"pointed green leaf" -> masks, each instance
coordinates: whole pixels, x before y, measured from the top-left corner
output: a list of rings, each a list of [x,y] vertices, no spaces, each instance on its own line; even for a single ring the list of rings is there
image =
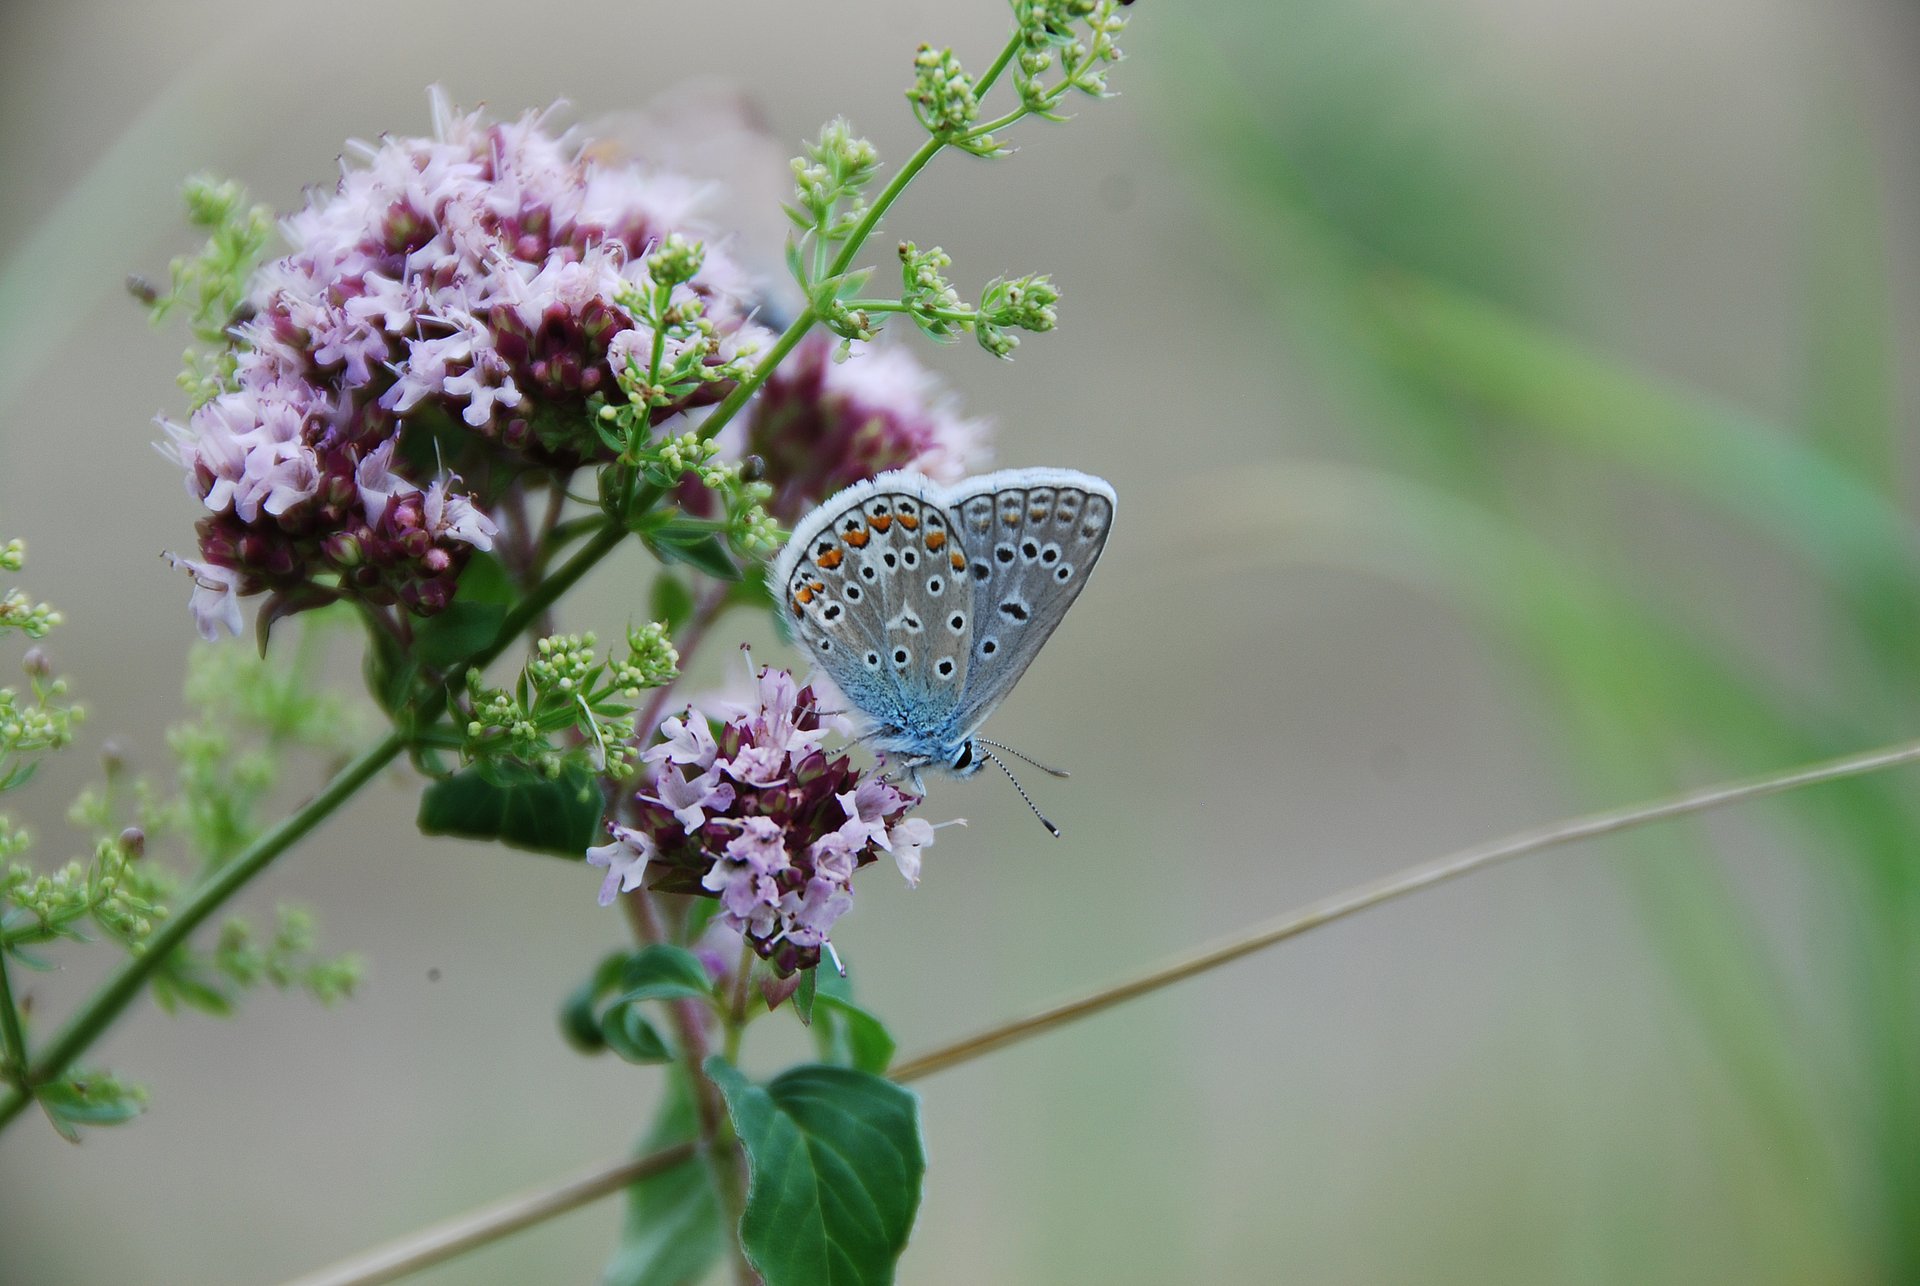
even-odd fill
[[[822,990],[815,999],[815,1028],[820,1035],[824,1056],[835,1062],[877,1075],[884,1073],[898,1046],[880,1018],[845,998]]]
[[[657,1030],[645,1017],[638,1001],[620,1001],[609,1007],[600,1019],[599,1028],[607,1047],[626,1061],[638,1064],[657,1064],[671,1061],[674,1054]]]
[[[717,1055],[707,1061],[706,1071],[725,1095],[734,1126],[749,1156],[750,1186],[740,1229],[744,1250],[768,1286],[877,1286],[891,1282],[918,1208],[925,1166],[916,1095],[879,1077],[845,1068],[803,1064],[761,1088]]]
[[[579,858],[599,837],[603,801],[593,780],[580,770],[569,770],[553,780],[530,775],[509,784],[491,780],[477,768],[471,767],[451,777],[431,783],[422,794],[417,824],[424,834],[496,840],[515,847]]]
[[[712,993],[712,981],[698,958],[685,949],[657,943],[633,954],[622,968],[619,985],[623,990],[622,1001],[688,998],[708,998]]]

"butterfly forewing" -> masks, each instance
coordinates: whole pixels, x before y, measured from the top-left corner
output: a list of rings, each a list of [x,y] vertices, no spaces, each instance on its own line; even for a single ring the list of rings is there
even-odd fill
[[[1114,512],[1114,492],[1103,480],[1071,470],[1021,469],[989,475],[963,483],[947,500],[951,518],[967,548],[973,617],[970,664],[958,711],[957,727],[970,734],[1015,685],[1080,592],[1106,544]]]
[[[967,678],[973,604],[964,577],[966,555],[943,505],[942,489],[920,475],[895,471],[850,488],[804,518],[773,568],[797,636],[850,699],[878,723],[918,734],[946,723],[959,704]]]

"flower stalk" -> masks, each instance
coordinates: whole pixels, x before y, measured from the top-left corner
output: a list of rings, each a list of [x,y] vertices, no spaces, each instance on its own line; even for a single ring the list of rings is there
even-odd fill
[[[1473,846],[1359,886],[1253,926],[1210,947],[1168,960],[1135,976],[895,1063],[887,1075],[896,1082],[914,1081],[1207,972],[1323,926],[1448,881],[1530,855],[1574,843],[1810,787],[1920,763],[1920,740],[1912,740],[1784,771],[1705,787],[1658,800],[1576,817]],[[375,1275],[355,1271],[355,1266],[405,1263],[404,1273],[429,1266],[620,1190],[627,1184],[686,1158],[686,1148],[609,1162],[565,1181],[456,1218],[292,1285],[297,1286],[369,1286],[401,1274]]]

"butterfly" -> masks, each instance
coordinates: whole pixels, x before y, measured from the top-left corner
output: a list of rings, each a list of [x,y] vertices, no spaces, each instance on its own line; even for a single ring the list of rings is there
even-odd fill
[[[920,770],[931,766],[968,777],[991,761],[1014,778],[990,747],[1027,757],[975,734],[1019,680],[1086,583],[1108,539],[1115,508],[1114,488],[1101,478],[1062,468],[1025,468],[990,473],[947,487],[913,471],[889,471],[838,493],[803,517],[773,565],[770,583],[797,640],[871,724],[874,748],[896,759],[922,794]]]

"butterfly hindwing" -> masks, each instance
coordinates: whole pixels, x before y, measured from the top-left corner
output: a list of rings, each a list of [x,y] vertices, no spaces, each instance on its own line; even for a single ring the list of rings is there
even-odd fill
[[[972,600],[953,564],[965,565],[965,555],[953,533],[940,487],[918,474],[892,472],[845,490],[802,520],[774,566],[774,581],[796,634],[849,699],[879,723],[915,733],[948,723],[967,682]]]
[[[967,548],[973,614],[971,663],[956,722],[963,734],[975,729],[1018,681],[1082,589],[1108,538],[1116,500],[1112,489],[1105,481],[1077,471],[1036,468],[1005,471],[966,481],[947,499],[951,518]]]

